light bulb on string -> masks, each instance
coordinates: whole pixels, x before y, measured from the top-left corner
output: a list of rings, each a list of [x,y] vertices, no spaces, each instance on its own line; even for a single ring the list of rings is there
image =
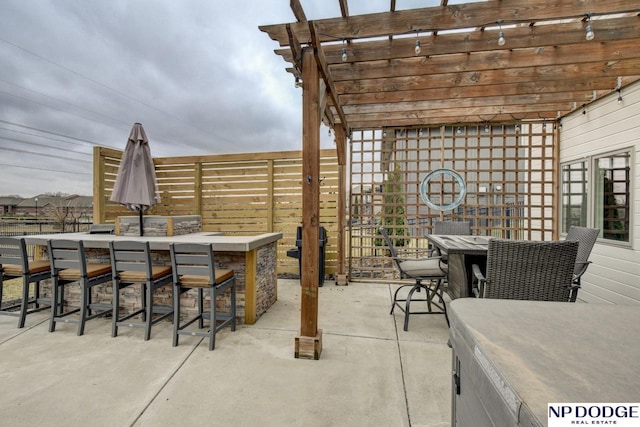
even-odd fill
[[[591,15],[587,15],[587,21],[586,32],[585,37],[587,41],[591,41],[595,38],[595,34],[593,30],[593,28],[591,24]]]
[[[348,60],[348,56],[346,47],[345,42],[346,44],[346,40],[343,40],[343,44],[341,58],[343,62],[346,62]]]
[[[506,39],[503,31],[501,26],[503,21],[502,20],[498,20],[497,22],[499,25],[498,44],[500,46],[504,46],[506,43]]]
[[[416,56],[420,54],[421,52],[421,45],[419,37],[419,31],[416,31],[416,39],[414,51]]]

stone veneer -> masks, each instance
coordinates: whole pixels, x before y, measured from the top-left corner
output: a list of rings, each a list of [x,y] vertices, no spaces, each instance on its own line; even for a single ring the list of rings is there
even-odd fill
[[[169,216],[143,215],[144,235],[153,237],[160,236],[174,236],[190,234],[202,231],[201,215]],[[139,216],[118,216],[116,224],[116,235],[125,236],[140,236],[140,221]]]

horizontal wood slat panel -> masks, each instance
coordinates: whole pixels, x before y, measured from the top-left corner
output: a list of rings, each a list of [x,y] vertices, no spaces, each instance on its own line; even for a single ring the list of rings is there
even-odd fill
[[[172,157],[154,159],[161,203],[151,208],[146,215],[202,215],[203,231],[221,231],[231,235],[259,234],[271,231],[284,233],[278,245],[278,273],[298,274],[298,260],[286,256],[286,251],[295,246],[296,228],[301,224],[302,208],[302,153],[298,151],[278,152]],[[321,205],[320,220],[330,235],[326,249],[326,273],[331,274],[336,272],[337,233],[338,163],[335,150],[321,150]],[[116,178],[122,151],[99,147],[98,151],[103,173],[93,178],[102,182],[103,194],[93,196],[104,202],[104,206],[95,217],[98,223],[114,223],[117,217],[138,215],[109,200]],[[196,182],[196,176],[202,177]]]

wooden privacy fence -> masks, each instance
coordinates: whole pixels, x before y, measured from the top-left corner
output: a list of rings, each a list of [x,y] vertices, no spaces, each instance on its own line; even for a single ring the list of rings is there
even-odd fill
[[[278,274],[298,274],[298,260],[286,256],[286,250],[295,247],[296,229],[301,224],[302,208],[302,151],[279,152],[154,158],[161,202],[145,214],[166,216],[201,215],[203,231],[220,231],[230,235],[246,235],[270,232],[282,232],[283,236],[278,245]],[[120,162],[122,151],[101,147],[94,147],[94,223],[114,223],[118,216],[130,216],[137,215],[119,204],[109,201]],[[335,150],[321,150],[321,180],[320,211],[321,225],[326,228],[328,236],[325,260],[327,274],[335,274],[337,262],[337,246],[338,164]]]

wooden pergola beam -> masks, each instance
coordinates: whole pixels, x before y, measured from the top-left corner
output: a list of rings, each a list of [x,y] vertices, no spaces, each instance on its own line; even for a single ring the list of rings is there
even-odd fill
[[[595,76],[589,79],[569,79],[565,81],[556,80],[540,81],[523,81],[504,84],[488,84],[468,86],[433,88],[372,93],[368,92],[340,96],[344,107],[371,104],[407,102],[424,102],[456,99],[460,100],[501,96],[506,97],[531,96],[539,94],[546,95],[558,93],[562,97],[581,97],[585,93],[591,93],[595,90],[609,92],[616,88],[617,82],[617,77],[613,76]],[[622,78],[623,85],[628,83],[630,79],[636,79],[640,76]]]
[[[581,105],[571,102],[562,104],[554,103],[550,104],[522,105],[507,110],[502,106],[467,108],[451,108],[444,110],[437,110],[433,109],[408,111],[360,114],[361,113],[351,115],[352,129],[371,129],[374,124],[383,121],[394,124],[394,127],[411,126],[429,126],[435,123],[444,124],[468,123],[490,121],[546,119],[554,119],[557,115],[558,111],[563,112],[572,111]]]
[[[535,120],[539,121],[546,120],[550,122],[556,120],[557,111],[540,111],[517,114],[505,113],[483,116],[485,115],[462,115],[429,117],[433,110],[429,110],[413,117],[397,118],[393,118],[394,127],[403,128],[423,128],[438,126],[481,126],[489,122],[494,123],[513,123],[519,120]],[[372,117],[366,118],[356,117],[352,118],[351,127],[353,131],[362,130],[369,130],[376,126],[376,121],[384,117],[377,115],[372,115]]]
[[[348,0],[339,0],[340,8],[341,12],[341,16],[344,18],[348,17],[349,15]]]
[[[336,279],[336,285],[348,285],[348,278],[346,274],[346,219],[344,214],[347,208],[347,194],[349,194],[347,187],[349,181],[347,178],[347,136],[342,126],[337,126],[334,131],[338,162],[338,211],[337,250],[337,262],[338,260]]]
[[[333,81],[329,72],[327,63],[324,52],[319,44],[317,44],[317,34],[313,22],[309,22],[309,26],[311,35],[311,43],[321,76],[325,83],[329,95],[336,110],[337,114],[340,119],[340,123],[347,135],[349,133],[347,120],[343,110],[337,98],[337,92]]]
[[[602,14],[638,13],[638,6],[627,0],[588,0],[576,2],[551,2],[547,0],[503,0],[471,3],[378,13],[340,18],[324,19],[315,21],[320,37],[319,42],[334,42],[343,38],[350,39],[357,39],[414,34],[418,29],[424,32],[435,31],[456,30],[483,27],[494,24],[500,19],[506,24],[515,23],[536,22],[591,15],[596,16]],[[287,46],[288,38],[281,24],[260,26],[261,30],[266,32],[283,46]],[[292,28],[300,40],[310,40],[309,28],[305,23],[296,23]]]
[[[511,70],[524,70],[535,67],[544,67],[565,68],[563,78],[579,78],[583,75],[582,66],[600,63],[604,68],[620,64],[629,63],[640,58],[640,50],[635,42],[627,41],[614,41],[588,46],[580,44],[537,49],[523,49],[514,51],[492,52],[479,52],[472,55],[459,54],[427,58],[412,58],[393,60],[390,64],[388,60],[345,65],[340,63],[330,67],[335,82],[341,84],[346,81],[360,81],[370,79],[397,78],[435,75],[440,74],[455,74],[493,71],[507,73]],[[637,69],[619,70],[627,75],[638,75]],[[555,79],[555,76],[548,76],[544,72],[539,78]]]
[[[306,22],[307,20],[305,13],[301,4],[298,0],[290,0],[290,7],[298,23],[299,22]]]
[[[605,70],[598,74],[591,74],[590,78],[573,78],[570,73],[564,82],[557,80],[536,80],[535,77],[529,78],[520,78],[514,77],[512,82],[501,84],[499,79],[512,73],[485,73],[476,80],[465,74],[460,76],[460,83],[456,86],[447,86],[448,79],[446,74],[438,74],[418,80],[406,81],[403,77],[380,83],[384,90],[380,90],[376,92],[358,91],[356,84],[341,84],[337,86],[346,90],[353,89],[352,95],[342,95],[341,99],[344,111],[349,107],[367,104],[390,104],[400,102],[419,102],[445,100],[451,101],[455,98],[459,102],[464,99],[485,97],[489,99],[495,96],[523,96],[523,103],[531,100],[525,96],[555,93],[566,93],[597,90],[614,89],[617,84],[617,77],[628,75],[625,73],[616,73],[617,69],[610,72]],[[640,64],[640,60],[633,60],[633,62]],[[630,70],[639,73],[640,69]],[[599,66],[593,66],[596,71]],[[368,83],[362,82],[363,86]]]
[[[584,27],[581,23],[572,23],[555,26],[545,26],[521,28],[513,28],[506,31],[507,43],[504,47],[497,44],[498,32],[489,30],[455,34],[441,34],[436,37],[420,37],[421,45],[421,53],[418,57],[427,59],[456,54],[470,54],[498,52],[508,52],[522,50],[551,49],[567,45],[591,47],[612,42],[620,44],[635,44],[640,36],[640,18],[622,18],[603,22],[597,30],[597,41],[586,41]],[[408,38],[396,38],[391,41],[386,40],[372,41],[364,43],[354,43],[349,46],[349,63],[357,64],[363,62],[382,60],[396,60],[416,57],[414,50],[416,37]],[[324,46],[329,65],[346,65],[342,60],[341,46],[334,44]],[[287,52],[284,50],[276,52]]]

